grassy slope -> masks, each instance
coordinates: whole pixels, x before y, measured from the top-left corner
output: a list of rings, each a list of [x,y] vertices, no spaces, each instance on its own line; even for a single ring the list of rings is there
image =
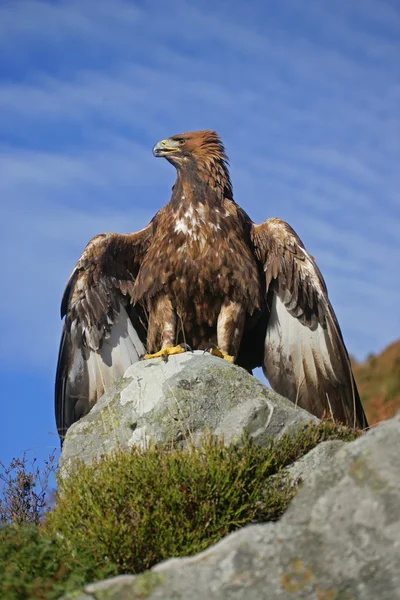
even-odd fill
[[[353,369],[363,405],[370,425],[391,417],[400,409],[400,339],[387,347],[378,355],[372,355],[363,363],[355,363],[353,360]]]

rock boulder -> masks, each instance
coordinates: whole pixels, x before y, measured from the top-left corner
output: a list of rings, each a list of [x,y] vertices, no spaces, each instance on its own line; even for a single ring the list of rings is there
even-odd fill
[[[75,457],[87,462],[120,446],[124,448],[135,444],[144,447],[151,440],[156,443],[184,446],[190,442],[197,444],[205,431],[224,437],[226,443],[239,439],[246,430],[259,444],[271,436],[280,436],[289,429],[293,430],[317,419],[267,387],[243,369],[212,355],[197,351],[171,356],[166,363],[161,359],[139,362],[129,368],[122,379],[102,397],[89,414],[73,425],[68,431],[64,443],[60,464],[61,473],[67,473]]]

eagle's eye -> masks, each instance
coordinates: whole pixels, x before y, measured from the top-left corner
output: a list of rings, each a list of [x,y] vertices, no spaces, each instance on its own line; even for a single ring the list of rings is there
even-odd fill
[[[183,145],[185,143],[186,139],[184,138],[176,138],[176,141],[181,145]]]

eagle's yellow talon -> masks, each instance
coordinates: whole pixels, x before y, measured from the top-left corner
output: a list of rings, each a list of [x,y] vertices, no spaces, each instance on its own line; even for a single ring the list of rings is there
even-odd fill
[[[225,353],[218,348],[217,347],[213,347],[208,351],[213,355],[222,358],[227,361],[233,363],[234,361],[234,357]]]
[[[152,354],[145,354],[143,358],[146,360],[151,359],[158,358],[160,357],[166,360],[170,354],[171,355],[182,353],[186,351],[185,348],[182,347],[178,345],[177,346],[160,348],[162,349],[157,352]]]

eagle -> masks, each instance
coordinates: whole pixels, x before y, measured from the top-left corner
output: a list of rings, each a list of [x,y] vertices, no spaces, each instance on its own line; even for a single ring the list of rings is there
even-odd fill
[[[329,298],[323,277],[314,259],[290,225],[276,217],[256,225],[234,199],[226,152],[216,131],[206,130],[175,135],[157,143],[152,150],[155,157],[163,157],[176,168],[176,176],[170,201],[159,210],[147,226],[134,234],[102,233],[88,242],[69,279],[61,301],[61,318],[65,317],[60,345],[55,386],[55,409],[58,432],[62,441],[69,426],[86,414],[105,391],[135,362],[184,352],[187,348],[207,350],[248,370],[260,367],[274,390],[318,417],[329,416],[341,423],[364,429],[367,424],[341,331]]]

